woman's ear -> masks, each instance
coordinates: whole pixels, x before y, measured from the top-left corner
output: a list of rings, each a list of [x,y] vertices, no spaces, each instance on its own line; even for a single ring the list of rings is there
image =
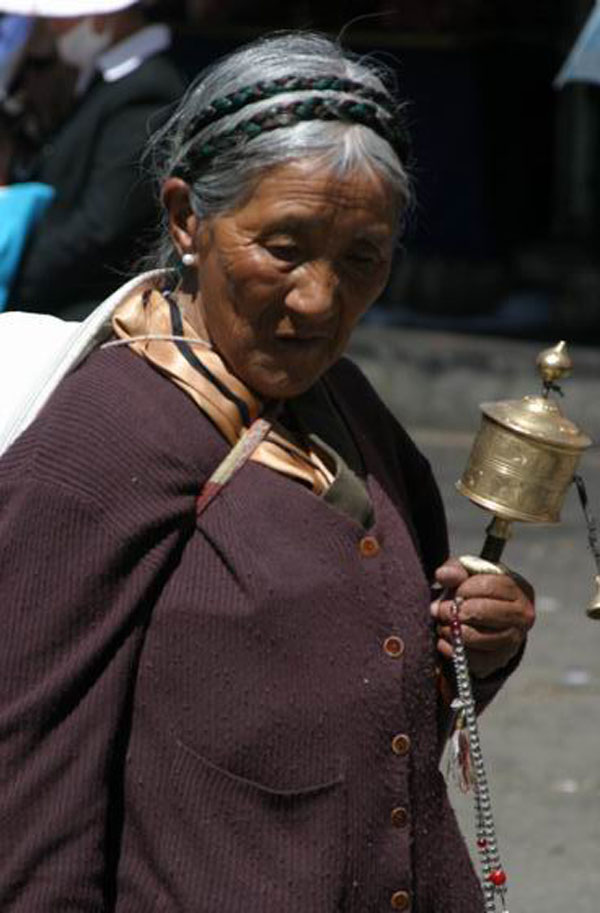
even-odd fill
[[[162,202],[167,212],[170,235],[181,258],[184,253],[196,253],[197,237],[200,221],[191,208],[189,186],[183,179],[176,177],[169,177],[164,183],[162,189]]]

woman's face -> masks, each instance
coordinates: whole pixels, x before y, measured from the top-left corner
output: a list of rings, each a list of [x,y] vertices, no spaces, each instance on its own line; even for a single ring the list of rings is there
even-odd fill
[[[198,292],[193,305],[192,322],[205,331],[232,371],[252,389],[265,398],[290,398],[309,388],[341,355],[358,320],[382,292],[388,277],[392,255],[397,209],[390,187],[378,177],[356,171],[342,178],[317,167],[308,159],[272,168],[260,181],[249,198],[235,210],[200,225],[193,240],[193,248],[198,254]]]

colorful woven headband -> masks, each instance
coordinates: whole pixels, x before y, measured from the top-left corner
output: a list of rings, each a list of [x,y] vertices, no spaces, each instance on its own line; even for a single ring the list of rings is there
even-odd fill
[[[329,75],[309,78],[290,75],[269,81],[260,81],[213,100],[210,105],[200,111],[188,124],[182,138],[183,142],[189,141],[203,128],[239,110],[249,104],[259,102],[283,93],[303,91],[328,91],[349,94],[373,101],[392,115],[396,115],[397,108],[392,99],[385,93],[350,79]]]
[[[368,127],[388,142],[394,149],[403,163],[407,163],[410,152],[410,144],[408,132],[396,114],[388,119],[382,116],[376,105],[369,102],[350,99],[336,99],[320,96],[311,96],[299,100],[262,109],[243,121],[202,143],[192,147],[187,153],[185,163],[181,163],[175,168],[173,173],[186,179],[192,177],[197,170],[210,159],[258,136],[276,129],[292,126],[303,121],[315,120],[342,121],[361,124]]]

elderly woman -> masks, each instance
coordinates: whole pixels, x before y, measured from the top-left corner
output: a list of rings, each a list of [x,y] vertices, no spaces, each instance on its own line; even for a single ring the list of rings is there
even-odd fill
[[[509,575],[468,577],[456,562],[448,561],[444,514],[428,465],[354,365],[341,357],[354,325],[382,291],[410,196],[401,108],[372,63],[355,61],[319,35],[290,35],[254,43],[219,63],[192,87],[152,148],[161,173],[168,245],[181,267],[147,274],[111,300],[113,338],[70,373],[0,461],[2,636],[0,651],[0,907],[4,913],[95,911],[190,913],[373,913],[390,909],[430,913],[480,913],[483,896],[450,807],[438,765],[451,713],[449,600],[429,608],[434,578],[462,597],[461,618],[480,708],[491,698],[519,659],[534,608]]]

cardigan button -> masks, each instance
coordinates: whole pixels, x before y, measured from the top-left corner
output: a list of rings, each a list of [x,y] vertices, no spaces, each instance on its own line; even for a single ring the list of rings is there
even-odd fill
[[[404,891],[396,891],[391,898],[391,905],[394,910],[407,911],[410,906],[410,896],[408,892]]]
[[[397,756],[405,756],[408,752],[410,748],[410,737],[405,734],[398,734],[393,737],[391,744],[392,750]]]
[[[360,553],[365,557],[374,557],[380,552],[380,545],[378,541],[374,536],[366,535],[360,540],[359,547]]]
[[[394,827],[398,828],[402,828],[406,827],[408,820],[408,813],[405,807],[397,807],[392,809],[391,814],[391,822]]]
[[[397,636],[388,636],[383,644],[383,650],[390,658],[399,658],[403,655],[405,648],[403,640]]]

